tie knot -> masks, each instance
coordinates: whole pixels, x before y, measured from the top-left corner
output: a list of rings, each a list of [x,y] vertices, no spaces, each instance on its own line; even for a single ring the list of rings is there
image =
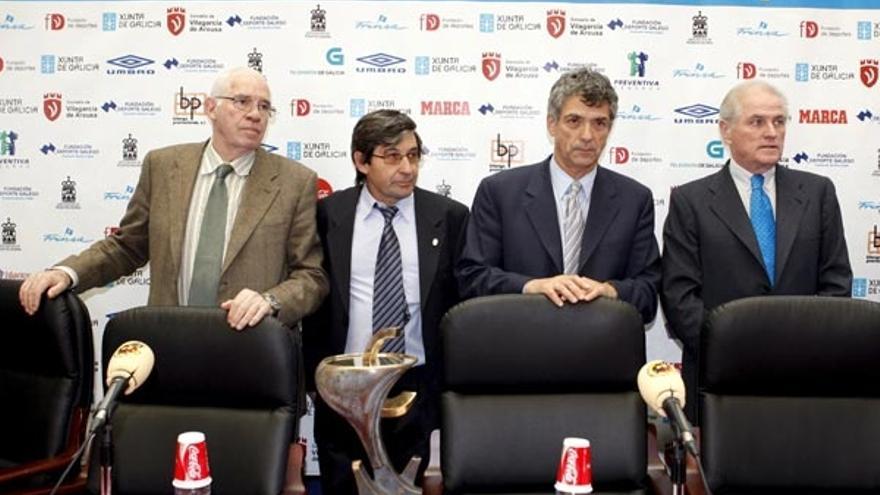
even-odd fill
[[[224,180],[233,170],[233,167],[229,164],[225,163],[218,166],[215,170],[215,177],[220,180]]]
[[[578,181],[573,181],[568,188],[566,194],[571,195],[575,195],[579,194],[582,189],[582,184]]]
[[[751,176],[751,188],[754,189],[762,189],[764,184],[764,176],[759,174],[756,174]]]
[[[398,212],[398,208],[395,206],[381,206],[378,204],[374,204],[374,207],[378,209],[381,212],[385,219],[385,224],[390,224],[397,212]]]

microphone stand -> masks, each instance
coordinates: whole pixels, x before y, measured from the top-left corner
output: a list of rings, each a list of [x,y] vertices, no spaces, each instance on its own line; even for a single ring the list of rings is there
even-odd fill
[[[101,474],[100,495],[111,495],[112,491],[112,474],[113,454],[112,431],[112,426],[109,420],[109,413],[108,419],[102,427],[103,432],[102,437],[100,455],[100,472]]]
[[[672,485],[672,495],[685,495],[686,491],[687,465],[687,453],[684,444],[677,434],[675,440],[667,445],[664,450],[664,459],[668,470]]]

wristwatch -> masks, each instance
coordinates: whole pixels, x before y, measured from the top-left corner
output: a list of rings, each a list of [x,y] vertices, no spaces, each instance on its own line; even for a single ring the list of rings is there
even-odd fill
[[[281,305],[277,298],[271,293],[266,292],[261,294],[266,302],[270,305],[272,312],[272,316],[277,316],[281,309]]]

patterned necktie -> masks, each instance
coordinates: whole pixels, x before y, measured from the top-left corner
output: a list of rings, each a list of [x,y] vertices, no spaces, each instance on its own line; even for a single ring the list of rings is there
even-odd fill
[[[769,198],[763,190],[764,179],[762,175],[756,174],[751,177],[750,216],[751,221],[763,259],[765,269],[772,288],[775,281],[775,259],[776,231],[772,208]]]
[[[395,206],[385,207],[374,204],[384,217],[385,221],[376,261],[374,281],[373,310],[373,332],[389,326],[398,326],[404,328],[410,317],[405,294],[403,281],[401,253],[399,243],[391,222],[398,211]],[[382,350],[386,352],[405,352],[405,339],[403,333],[398,337],[386,341]]]
[[[215,179],[209,194],[202,221],[198,244],[193,265],[192,276],[188,298],[188,306],[216,306],[218,302],[218,288],[225,244],[225,235],[227,218],[228,198],[225,177],[234,170],[230,164],[221,164],[215,171]]]
[[[585,225],[581,195],[582,185],[577,181],[573,181],[567,190],[564,196],[563,252],[564,260],[564,274],[577,274],[579,266],[583,232]]]

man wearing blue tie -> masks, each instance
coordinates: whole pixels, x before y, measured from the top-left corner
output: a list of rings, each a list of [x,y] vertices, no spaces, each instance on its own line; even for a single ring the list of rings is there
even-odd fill
[[[764,81],[748,81],[732,88],[721,103],[719,129],[731,158],[719,172],[672,189],[670,208],[664,227],[663,272],[661,302],[670,332],[682,342],[684,375],[688,396],[687,413],[692,421],[698,422],[697,380],[700,333],[706,314],[716,306],[740,298],[764,295],[815,295],[848,297],[851,292],[852,277],[839,207],[834,186],[828,178],[779,166],[789,116],[786,99],[779,90]]]

